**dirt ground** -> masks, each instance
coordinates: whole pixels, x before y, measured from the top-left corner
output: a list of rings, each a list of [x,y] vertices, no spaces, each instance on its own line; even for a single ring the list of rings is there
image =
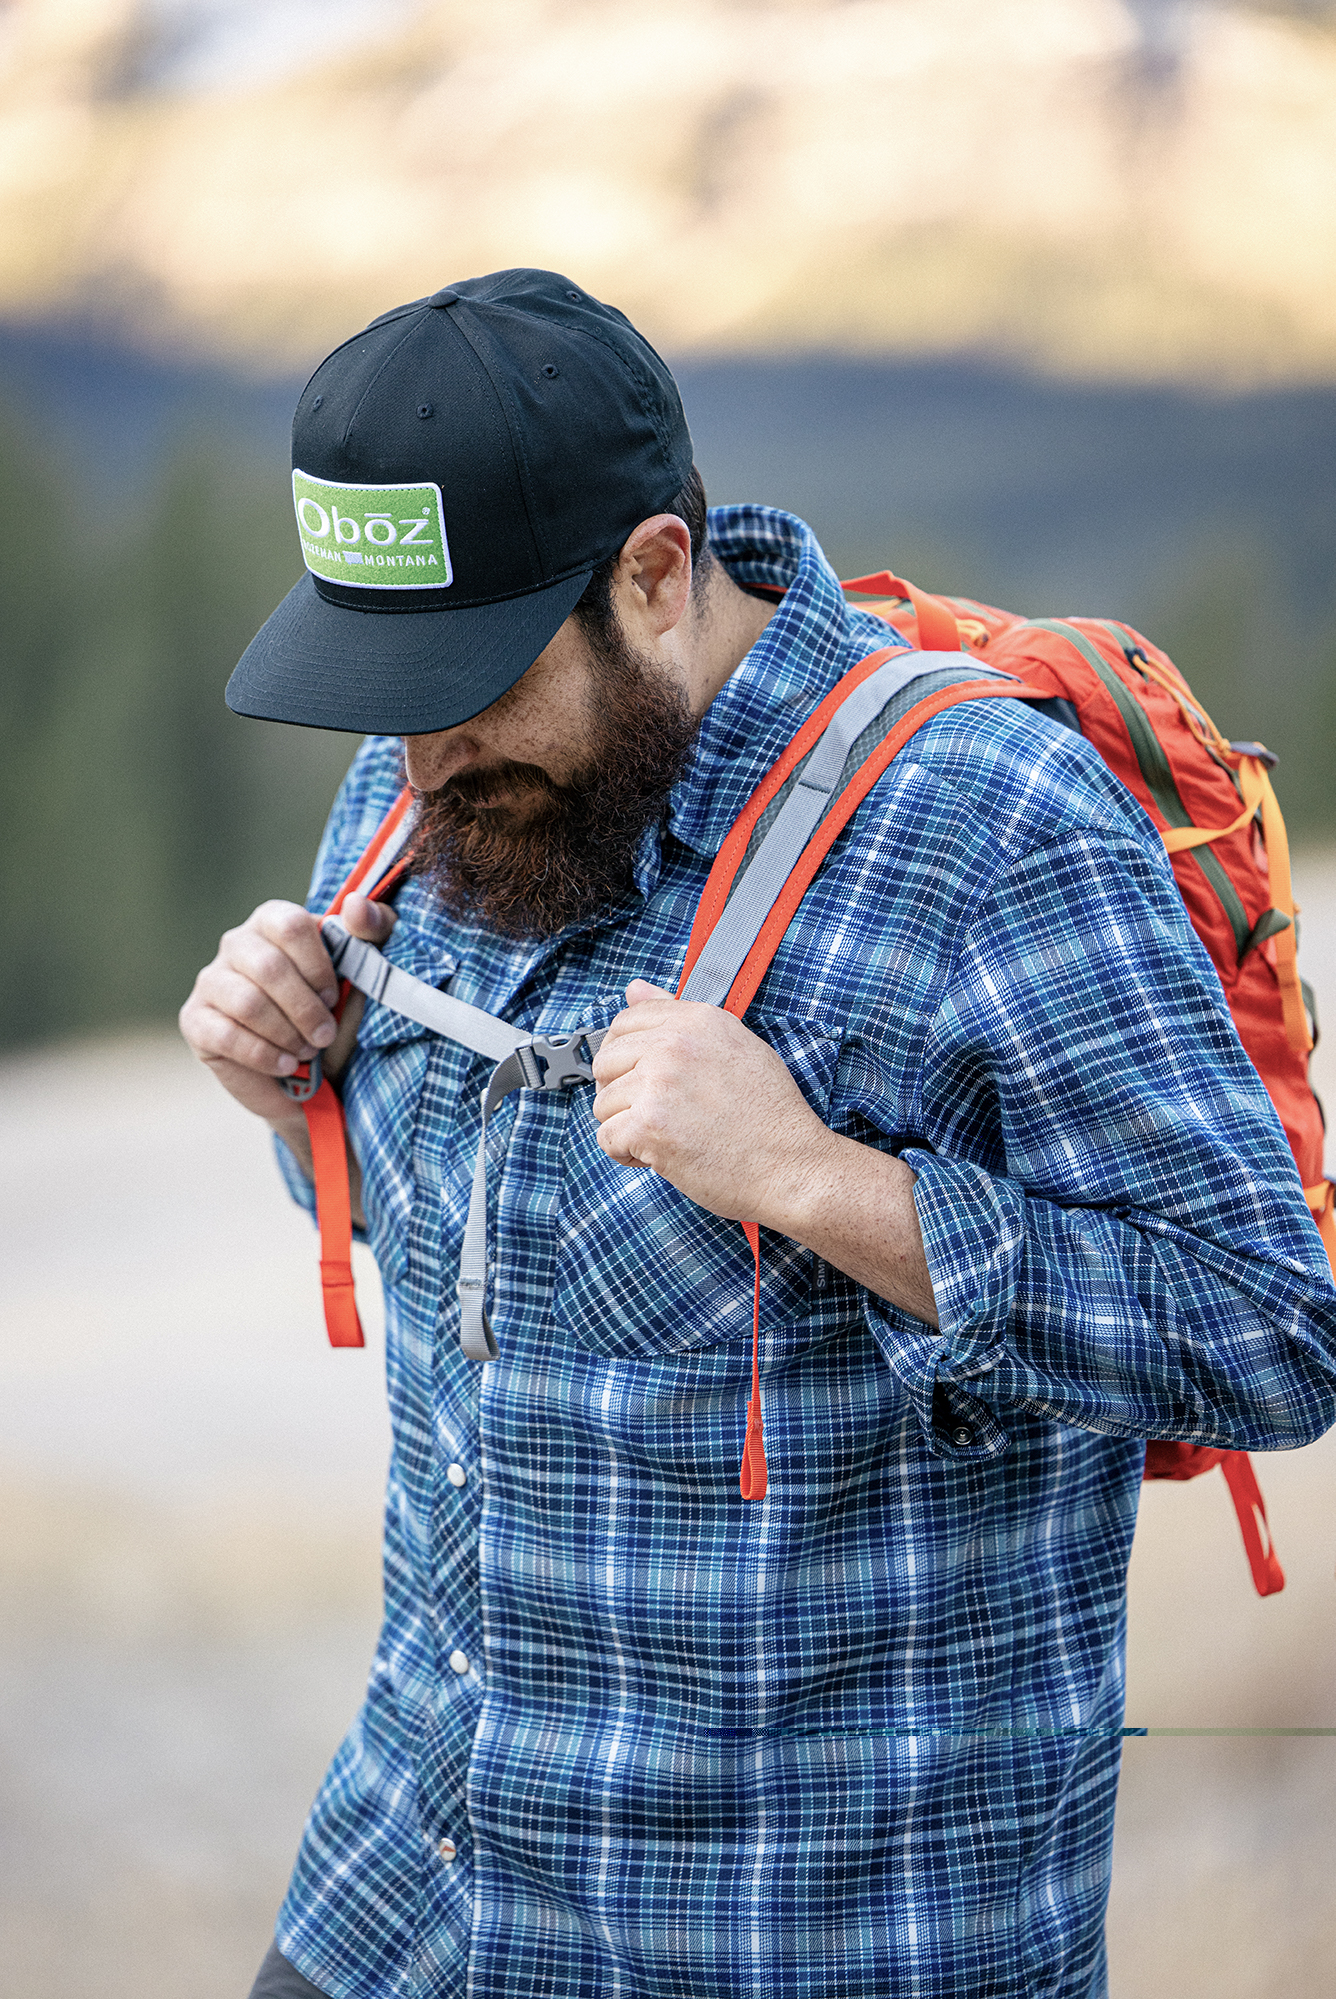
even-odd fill
[[[33,1999],[243,1999],[268,1939],[309,1798],[360,1697],[378,1616],[377,1523],[387,1446],[378,1336],[363,1353],[330,1353],[320,1327],[310,1229],[284,1199],[262,1138],[166,1034],[13,1058],[0,1065],[0,1206],[6,1243],[0,1282],[0,1993]],[[1276,1999],[1336,1993],[1336,1736],[1240,1735],[1135,1739],[1126,1748],[1109,1931],[1114,1999]],[[1336,1728],[1336,1434],[1308,1451],[1265,1459],[1260,1470],[1289,1587],[1266,1603],[1254,1598],[1222,1480],[1147,1490],[1132,1568],[1128,1722],[1162,1728]],[[1336,856],[1306,857],[1298,868],[1306,971],[1336,1024]],[[1314,1059],[1336,1102],[1336,1050]],[[364,1259],[360,1292],[374,1298],[374,1273]]]

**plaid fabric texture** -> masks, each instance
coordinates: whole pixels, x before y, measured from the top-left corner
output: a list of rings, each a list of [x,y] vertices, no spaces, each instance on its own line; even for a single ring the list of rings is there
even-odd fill
[[[384,1009],[369,1006],[343,1090],[388,1304],[388,1389],[395,1430],[385,1529],[385,1621],[364,1704],[315,1802],[277,1934],[285,1955],[335,1999],[1005,1999],[1099,1995],[1122,1704],[1124,1591],[1146,1436],[1273,1450],[1311,1441],[1336,1418],[1336,1296],[1279,1124],[1239,1043],[1152,826],[1084,741],[1014,701],[948,710],[907,745],[835,844],[748,1015],[831,1126],[910,1160],[942,1330],[916,1322],[784,1239],[763,1236],[762,1358],[770,1496],[748,1505],[737,1488],[750,1365],[750,1257],[741,1231],[598,1150],[588,1091],[513,1096],[494,1121],[490,1305],[503,1357],[482,1370],[460,1356],[454,1288],[486,1064]],[[809,530],[775,510],[732,506],[712,514],[714,545],[738,580],[788,587],[771,625],[707,713],[693,769],[640,856],[634,893],[614,916],[534,946],[513,946],[441,917],[415,881],[399,895],[393,961],[530,1030],[611,1021],[634,974],[672,988],[710,860],[756,783],[837,676],[888,638],[885,627],[849,609]],[[397,743],[380,738],[358,752],[319,854],[311,906],[324,905],[399,786]],[[280,1147],[297,1198],[311,1194]]]

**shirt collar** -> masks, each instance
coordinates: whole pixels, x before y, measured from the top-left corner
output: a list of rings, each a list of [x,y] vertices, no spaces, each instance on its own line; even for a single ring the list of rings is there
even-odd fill
[[[880,620],[851,609],[813,531],[797,517],[777,509],[748,504],[710,509],[710,548],[738,584],[782,589],[785,593],[760,638],[712,702],[702,722],[691,770],[669,796],[669,826],[674,837],[702,856],[713,857],[756,786],[814,708],[845,671],[877,648],[908,643]]]

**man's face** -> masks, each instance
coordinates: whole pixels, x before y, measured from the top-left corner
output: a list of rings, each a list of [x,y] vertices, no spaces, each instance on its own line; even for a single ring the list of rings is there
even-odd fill
[[[663,663],[634,649],[616,625],[596,639],[571,617],[520,681],[485,712],[454,729],[405,739],[407,778],[420,795],[418,848],[426,874],[445,910],[513,938],[546,936],[612,907],[629,891],[634,852],[646,827],[661,815],[668,792],[686,770],[698,725],[682,686]]]

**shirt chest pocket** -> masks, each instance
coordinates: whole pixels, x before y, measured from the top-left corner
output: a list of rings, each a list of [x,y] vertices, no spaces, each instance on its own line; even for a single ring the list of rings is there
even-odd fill
[[[654,1172],[629,1170],[612,1162],[598,1145],[590,1090],[573,1091],[564,1136],[555,1224],[557,1237],[552,1312],[557,1328],[590,1351],[619,1358],[682,1353],[751,1338],[753,1264],[741,1226],[701,1209]],[[787,1016],[758,1016],[746,1024],[780,1054],[810,1106],[825,1119],[840,1057],[841,1036],[824,1024]],[[775,1235],[763,1235],[763,1302],[767,1319],[800,1317],[809,1309],[817,1262],[808,1251]],[[721,1103],[720,1116],[733,1114]]]

